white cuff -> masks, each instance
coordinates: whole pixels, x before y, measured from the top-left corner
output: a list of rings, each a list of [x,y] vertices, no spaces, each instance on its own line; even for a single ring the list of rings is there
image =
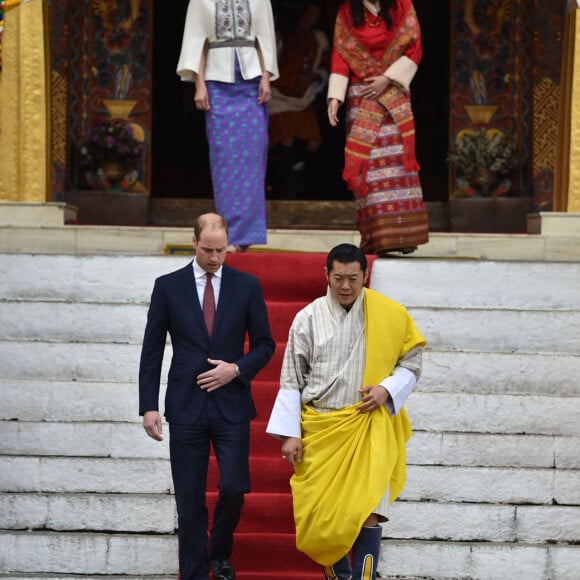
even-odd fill
[[[329,79],[328,84],[328,88],[327,99],[338,99],[342,103],[344,103],[348,86],[348,78],[342,75],[335,73],[331,73]]]
[[[301,413],[301,396],[299,391],[286,389],[282,389],[278,392],[266,430],[267,433],[275,437],[290,437],[301,438],[301,429],[300,425]]]
[[[417,64],[406,56],[402,56],[394,62],[382,75],[386,77],[401,87],[408,91],[411,83],[418,69]]]
[[[387,403],[387,407],[391,415],[396,415],[404,404],[416,385],[416,378],[413,372],[403,367],[397,366],[391,375],[382,381],[380,385],[386,389],[390,395],[390,399]]]

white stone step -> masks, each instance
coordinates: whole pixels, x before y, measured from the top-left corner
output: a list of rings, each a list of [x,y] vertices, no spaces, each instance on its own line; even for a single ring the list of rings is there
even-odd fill
[[[415,424],[413,436],[407,444],[407,463],[418,465],[453,465],[499,467],[536,467],[568,469],[580,469],[580,437],[571,437],[525,435],[464,433],[420,431]],[[155,442],[145,435],[140,423],[98,422],[45,422],[11,421],[0,421],[0,437],[3,455],[79,457],[96,457],[156,459],[169,459],[168,437],[162,442]],[[263,420],[259,425],[261,430],[265,426]]]
[[[409,307],[450,307],[479,308],[484,307],[522,309],[551,309],[578,310],[580,306],[580,263],[520,262],[493,262],[473,260],[377,260],[373,267],[371,285],[396,300]]]
[[[578,563],[580,556],[580,547],[576,546],[524,545],[516,543],[461,543],[441,542],[399,541],[383,541],[379,570],[383,577],[434,579],[449,579],[461,578],[495,580],[578,580]]]
[[[423,373],[419,384],[421,390],[454,391],[468,391],[493,394],[502,393],[572,395],[578,392],[580,380],[580,355],[539,353],[505,353],[445,351],[434,351],[427,349],[424,354]],[[0,365],[4,379],[23,379],[30,380],[134,383],[138,377],[140,346],[136,345],[101,343],[5,342],[0,342]],[[166,378],[171,351],[170,346],[166,349],[162,376]]]
[[[171,536],[108,534],[0,532],[0,558],[4,569],[16,573],[23,572],[25,578],[40,578],[34,572],[46,573],[76,574],[88,579],[93,575],[136,575],[158,577],[162,575],[177,575],[177,537]],[[545,580],[549,578],[561,580],[577,580],[580,546],[539,544],[472,542],[459,543],[394,540],[383,540],[379,570],[382,577],[446,579],[457,578],[473,578],[505,580]]]
[[[0,379],[0,391],[5,399],[0,407],[0,420],[9,421],[17,420],[26,421],[98,421],[102,422],[117,421],[141,422],[138,413],[138,387],[136,382],[91,382],[72,380],[61,381],[57,380],[34,380]],[[162,387],[160,397],[160,410],[163,414],[164,389]]]
[[[154,441],[147,436],[138,417],[134,417],[133,423],[105,422],[82,423],[55,422],[0,421],[0,441],[2,441],[2,454],[9,455],[59,456],[163,459],[169,459],[168,439],[168,425],[164,424],[165,437],[162,442]],[[544,444],[553,452],[554,444],[552,438]]]
[[[52,573],[77,574],[82,576],[94,574],[131,575],[177,575],[177,537],[162,535],[67,533],[60,532],[48,533],[12,532],[0,532],[0,559],[3,571],[33,573]]]
[[[514,309],[553,309],[580,310],[580,262],[504,262],[492,261],[414,258],[410,259],[376,260],[373,268],[371,286],[410,307],[446,307]],[[0,286],[3,298],[10,300],[39,300],[79,302],[148,303],[155,278],[187,264],[190,258],[181,256],[90,256],[15,254],[0,254]]]
[[[574,331],[580,327],[580,310],[516,310],[448,308],[415,308],[409,309],[418,327],[427,339],[430,349],[491,352],[554,353],[565,353],[576,354],[580,352],[580,334]],[[0,340],[11,341],[28,341],[141,344],[147,316],[147,306],[143,304],[49,302],[45,301],[0,301]]]
[[[435,309],[429,308],[414,307],[409,310],[421,332],[425,337],[431,350],[449,350],[487,352],[576,354],[580,353],[580,334],[576,331],[580,326],[580,310],[503,310],[491,308],[439,308]]]
[[[175,533],[177,524],[174,495],[112,494],[75,494],[55,493],[51,494],[5,493],[0,496],[0,518],[3,530],[25,530],[76,531],[169,534]]]
[[[414,426],[418,430],[516,434],[523,433],[541,435],[576,436],[580,435],[580,398],[574,396],[498,395],[491,397],[486,394],[441,392],[417,390],[408,401],[407,410]],[[0,381],[6,401],[0,409],[0,420],[45,421],[121,421],[138,422],[137,385],[128,383],[79,383],[72,381],[63,383],[32,381]]]
[[[529,468],[501,468],[446,466],[421,466],[409,465],[406,486],[402,498],[415,501],[425,500],[430,501],[549,505],[553,504],[575,506],[580,505],[580,489],[577,471]],[[116,493],[163,494],[168,493],[172,490],[169,462],[161,459],[120,459],[0,456],[0,491],[19,493]]]
[[[484,394],[521,394],[576,396],[580,387],[580,355],[563,355],[544,353],[533,354],[529,353],[508,353],[432,351],[428,347],[423,355],[423,372],[417,387],[422,391],[437,391],[468,392]]]
[[[492,396],[467,393],[435,393],[415,392],[408,401],[407,409],[413,425],[419,430],[491,433],[506,433],[517,434],[521,433],[568,436],[580,436],[580,398],[574,397],[499,395]]]
[[[482,541],[499,542],[528,542],[532,543],[555,542],[579,543],[580,535],[580,506],[508,506],[504,505],[436,502],[397,501],[390,507],[389,522],[383,524],[383,536],[393,539],[432,540],[440,540],[466,542]]]
[[[580,435],[580,401],[579,397],[500,395],[490,397],[485,394],[437,392],[418,391],[409,398],[407,409],[415,428],[419,430],[488,433],[498,433],[576,436]],[[138,422],[137,386],[123,383],[77,383],[73,381],[66,383],[4,380],[0,382],[7,401],[0,409],[0,420],[45,421],[123,421]],[[23,406],[30,399],[30,405]]]
[[[3,290],[3,298],[10,299],[106,303],[148,303],[155,278],[186,265],[191,259],[187,257],[163,256],[72,256],[68,255],[44,256],[28,254],[0,254],[0,286]]]
[[[513,542],[563,542],[578,543],[580,539],[580,506],[513,506],[486,504],[399,501],[392,505],[389,522],[383,525],[384,536],[396,539]],[[89,531],[96,532],[173,534],[177,526],[174,496],[168,495],[116,494],[49,494],[5,493],[0,496],[0,519],[5,530]],[[244,514],[253,508],[248,506]]]
[[[173,490],[169,462],[161,459],[115,459],[93,458],[64,458],[42,457],[0,456],[0,491],[11,492],[83,493],[87,492],[100,493],[117,493],[168,494]]]
[[[0,340],[11,341],[31,341],[141,344],[146,322],[147,306],[142,304],[98,303],[78,303],[35,301],[0,301],[0,319],[2,323],[0,330]]]
[[[100,343],[32,342],[14,342],[0,342],[0,366],[3,370],[3,378],[38,379],[42,378],[48,381],[78,381],[135,382],[138,378],[139,359],[141,346],[135,345]],[[165,364],[162,375],[166,378],[171,348],[166,348]]]
[[[407,445],[407,464],[424,465],[451,465],[501,467],[537,467],[563,469],[580,469],[580,441],[578,437],[563,437],[510,434],[505,433],[492,435],[476,433],[463,433],[420,431],[415,423],[413,430],[413,434]]]
[[[559,505],[580,506],[580,486],[578,486],[579,475],[577,470],[559,470],[549,469],[461,467],[421,466],[409,465],[407,471],[407,484],[401,496],[403,499],[417,501],[433,501],[452,502],[550,505],[554,503]]]

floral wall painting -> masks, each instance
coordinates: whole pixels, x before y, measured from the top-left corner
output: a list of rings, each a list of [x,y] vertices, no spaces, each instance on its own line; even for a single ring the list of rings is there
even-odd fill
[[[529,9],[522,0],[453,0],[452,15],[453,46],[451,58],[451,92],[450,115],[451,147],[449,158],[451,170],[451,197],[488,197],[520,194],[526,191],[526,176],[521,169],[528,152],[529,129],[526,117],[529,99],[529,87],[524,73],[529,59],[525,54],[530,44]]]
[[[147,62],[146,43],[147,15],[145,10],[141,10],[139,0],[93,0],[95,35],[94,45],[95,49],[95,79],[100,90],[105,91],[113,100],[129,100],[133,88],[137,89],[142,82],[147,78]]]
[[[80,150],[79,161],[84,170],[80,172],[86,186],[98,189],[126,190],[145,193],[150,178],[147,164],[150,127],[150,102],[151,4],[136,0],[94,0],[86,3],[85,14],[89,37],[90,63],[88,70],[88,110],[83,122],[83,134],[80,138]],[[140,145],[129,146],[127,150],[140,152],[138,157],[128,154],[126,159],[117,154],[116,171],[102,167],[102,155],[86,156],[87,144],[95,144],[106,131],[119,143],[132,140]],[[126,131],[120,130],[126,124]],[[117,177],[119,170],[123,175]],[[122,144],[117,150],[124,148]]]
[[[132,125],[124,120],[124,119],[105,120],[95,125],[89,132],[86,139],[82,142],[80,147],[81,165],[87,168],[86,178],[89,186],[95,189],[102,189],[112,191],[122,191],[130,189],[138,179],[138,173],[143,157],[143,145],[141,140],[134,135]]]
[[[459,132],[455,141],[453,152],[448,156],[455,169],[458,188],[451,194],[450,199],[465,197],[498,197],[510,193],[512,189],[512,181],[510,175],[519,165],[519,156],[516,144],[512,138],[500,129],[481,127],[475,128],[468,128]]]

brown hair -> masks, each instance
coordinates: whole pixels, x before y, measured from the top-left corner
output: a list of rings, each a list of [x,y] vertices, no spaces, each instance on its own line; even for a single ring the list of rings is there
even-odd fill
[[[228,226],[224,217],[215,213],[208,213],[198,216],[194,223],[194,236],[197,241],[199,241],[202,232],[204,228],[213,229],[224,229],[227,236],[228,232]]]

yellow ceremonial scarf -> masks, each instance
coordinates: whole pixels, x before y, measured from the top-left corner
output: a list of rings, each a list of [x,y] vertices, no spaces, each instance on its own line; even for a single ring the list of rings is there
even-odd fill
[[[390,500],[394,501],[403,489],[405,481],[405,442],[411,435],[410,423],[404,409],[392,418],[384,406],[370,413],[360,414],[355,406],[322,414],[305,405],[302,410],[302,430],[303,460],[296,467],[290,482],[293,496],[297,548],[322,565],[333,565],[350,550],[364,522],[390,486]],[[425,341],[402,306],[374,291],[365,289],[365,323],[366,357],[363,385],[377,384],[391,373],[399,358],[415,346],[425,346]]]

